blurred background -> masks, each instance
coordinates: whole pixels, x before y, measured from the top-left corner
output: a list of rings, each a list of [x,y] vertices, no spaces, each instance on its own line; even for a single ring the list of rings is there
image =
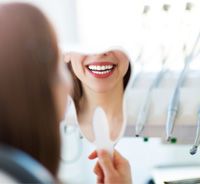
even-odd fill
[[[132,167],[133,178],[134,184],[149,184],[151,179],[157,180],[157,184],[166,178],[172,179],[196,178],[196,173],[200,173],[200,161],[199,152],[195,155],[190,155],[190,149],[194,141],[196,132],[196,123],[197,119],[196,114],[197,107],[200,103],[199,89],[200,73],[200,51],[200,45],[197,41],[197,45],[194,50],[195,43],[198,39],[200,31],[200,0],[194,0],[114,0],[25,0],[19,2],[27,2],[37,6],[45,12],[55,26],[58,36],[60,46],[64,53],[70,50],[71,46],[78,46],[87,43],[109,42],[113,43],[117,40],[118,44],[127,49],[131,57],[131,61],[134,65],[134,73],[144,72],[142,77],[134,83],[134,87],[130,91],[129,109],[134,109],[130,114],[129,121],[130,129],[134,129],[136,115],[140,112],[135,109],[133,95],[139,90],[148,88],[157,72],[164,66],[170,71],[163,80],[161,86],[162,88],[173,89],[181,71],[187,62],[185,58],[193,53],[185,86],[182,90],[189,90],[187,100],[184,101],[185,97],[182,97],[185,105],[191,107],[182,112],[187,114],[187,118],[193,120],[184,124],[193,124],[181,134],[181,143],[177,142],[171,144],[163,142],[165,136],[163,132],[157,139],[155,135],[147,134],[148,139],[136,138],[134,132],[126,132],[125,137],[117,144],[117,149],[129,160]],[[95,177],[92,172],[93,162],[87,160],[87,156],[94,148],[85,139],[80,139],[78,143],[72,137],[68,136],[67,137],[71,144],[65,148],[67,151],[76,150],[71,153],[80,152],[80,158],[78,157],[76,161],[70,163],[66,162],[61,162],[60,177],[65,183],[94,183]],[[159,101],[159,95],[154,98],[154,105],[163,101],[168,101],[169,96],[162,96],[165,91],[161,91],[157,92],[163,97]],[[164,121],[162,117],[168,107],[164,107],[164,111],[160,111],[160,116],[157,120]],[[9,2],[17,2],[13,0],[0,0],[0,3]],[[162,126],[157,131],[165,130],[164,122],[162,122]],[[178,119],[180,125],[185,116],[183,116]],[[152,121],[157,121],[151,116]],[[77,143],[78,147],[72,145]],[[140,109],[138,104],[137,109]]]

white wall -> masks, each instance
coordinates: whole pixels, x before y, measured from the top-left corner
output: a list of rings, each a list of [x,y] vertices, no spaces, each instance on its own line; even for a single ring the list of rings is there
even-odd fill
[[[0,0],[0,3],[15,2],[24,2],[29,3],[35,5],[41,9],[47,15],[54,26],[58,35],[59,41],[61,45],[71,42],[76,42],[78,38],[77,32],[76,13],[76,0],[18,0],[20,1],[12,0]]]

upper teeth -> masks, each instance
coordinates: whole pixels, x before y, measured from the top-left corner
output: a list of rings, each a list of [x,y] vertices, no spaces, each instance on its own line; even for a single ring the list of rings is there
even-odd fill
[[[96,65],[90,65],[87,67],[91,70],[95,70],[99,71],[111,69],[113,68],[113,65],[106,65],[102,66]]]

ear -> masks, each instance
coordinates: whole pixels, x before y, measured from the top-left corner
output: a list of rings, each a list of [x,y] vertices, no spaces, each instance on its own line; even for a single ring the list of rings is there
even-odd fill
[[[71,60],[71,54],[69,53],[64,53],[64,61],[65,63],[69,63]]]

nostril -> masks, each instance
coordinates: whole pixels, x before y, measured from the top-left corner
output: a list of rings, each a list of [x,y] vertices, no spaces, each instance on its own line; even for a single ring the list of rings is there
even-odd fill
[[[102,54],[105,56],[108,56],[111,52],[112,51],[108,51]]]

